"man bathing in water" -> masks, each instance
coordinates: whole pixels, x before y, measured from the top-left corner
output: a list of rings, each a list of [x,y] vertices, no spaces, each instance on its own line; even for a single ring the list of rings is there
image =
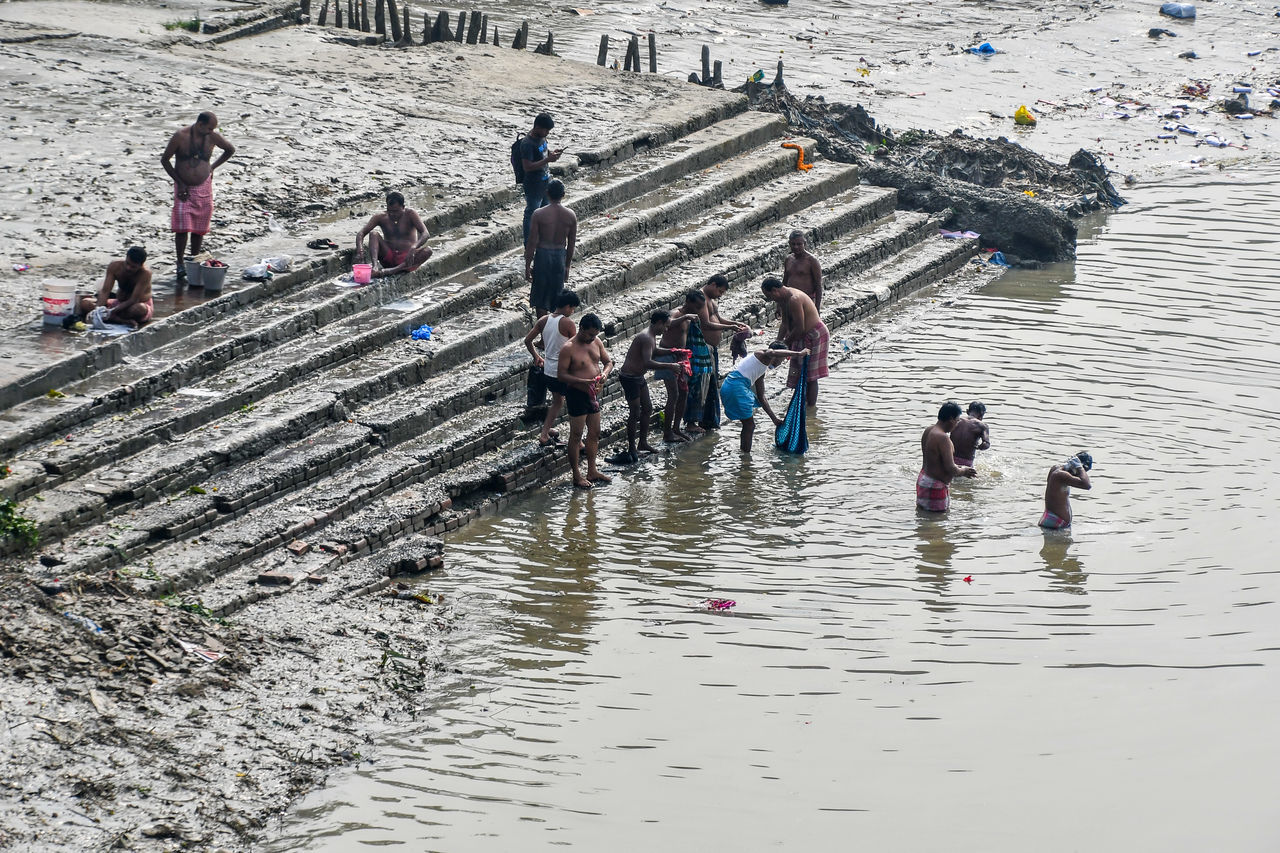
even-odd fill
[[[949,484],[956,476],[977,477],[977,472],[972,466],[960,467],[954,460],[952,442],[949,435],[961,419],[961,409],[957,403],[948,401],[939,409],[937,422],[926,429],[922,435],[921,444],[923,464],[916,483],[917,507],[930,512],[946,512],[949,508]]]
[[[577,334],[562,347],[558,359],[558,378],[565,386],[565,401],[570,420],[568,451],[574,487],[589,490],[595,483],[608,484],[612,479],[599,471],[596,465],[600,428],[599,393],[613,368],[613,364],[605,347],[598,337],[602,330],[602,323],[597,315],[590,313],[582,318]],[[587,460],[587,472],[585,478],[580,471],[580,459],[584,426],[587,434],[585,448]]]
[[[162,166],[174,182],[174,198],[171,216],[171,228],[175,236],[178,281],[186,279],[186,271],[183,264],[189,235],[192,255],[200,254],[204,236],[209,232],[213,205],[212,173],[234,155],[236,148],[217,132],[218,120],[212,112],[201,112],[194,124],[172,135],[162,155]],[[222,150],[220,157],[211,163],[212,151],[216,147]]]
[[[105,318],[106,322],[125,325],[135,328],[149,321],[153,315],[152,288],[152,271],[145,266],[147,255],[144,247],[134,246],[128,250],[124,259],[110,262],[107,267],[104,280],[96,297],[88,296],[82,297],[79,304],[79,315],[86,315],[97,307],[106,306],[111,309]]]
[[[780,321],[777,340],[793,351],[810,349],[806,391],[806,402],[811,410],[816,410],[818,394],[818,380],[829,375],[827,359],[830,332],[820,319],[815,304],[811,298],[795,288],[784,286],[779,279],[771,277],[764,280],[761,286],[765,300],[776,303]],[[795,388],[799,382],[802,362],[792,360],[787,381],[787,388]]]
[[[669,325],[659,341],[660,354],[653,359],[667,366],[655,371],[655,378],[662,380],[666,386],[667,402],[664,411],[663,430],[664,440],[669,443],[690,441],[691,437],[679,429],[682,417],[687,401],[691,368],[684,365],[682,357],[690,351],[686,348],[689,325],[697,320],[707,297],[699,290],[689,290],[681,308],[671,314]]]
[[[364,239],[368,234],[370,252],[373,259],[373,277],[380,277],[415,271],[434,254],[426,244],[430,234],[416,211],[405,206],[404,196],[398,192],[390,192],[386,197],[386,211],[372,216],[356,237],[356,257],[362,262],[365,258]],[[382,234],[376,232],[381,227]]]
[[[556,299],[568,278],[576,244],[577,218],[573,210],[561,203],[566,192],[562,181],[552,180],[547,184],[546,195],[548,203],[532,214],[525,246],[525,280],[531,282],[530,303],[539,318],[553,309]]]
[[[658,341],[667,330],[670,323],[670,313],[665,310],[657,310],[651,314],[650,323],[647,329],[636,335],[629,348],[619,373],[619,380],[629,407],[627,426],[628,450],[619,453],[609,459],[612,464],[633,464],[638,462],[638,452],[652,453],[657,451],[647,443],[653,409],[648,387],[644,374],[651,370],[664,370],[670,362],[655,361],[655,356],[671,355],[669,350],[658,347]]]
[[[782,282],[784,286],[795,288],[809,297],[813,302],[816,309],[820,311],[823,291],[821,266],[817,258],[806,250],[804,234],[799,230],[793,230],[789,236],[789,246],[791,253],[785,258]]]
[[[767,349],[762,349],[747,356],[736,365],[726,378],[720,391],[726,417],[741,422],[740,450],[744,453],[751,453],[755,425],[754,408],[762,408],[777,427],[784,421],[774,413],[768,402],[764,379],[767,371],[775,368],[786,360],[809,355],[809,350],[794,351],[786,350],[783,344],[775,342]]]
[[[966,416],[957,423],[950,435],[954,448],[954,460],[957,466],[970,467],[974,466],[977,451],[990,449],[989,430],[983,419],[986,409],[983,403],[975,401],[969,404]]]
[[[1045,507],[1039,526],[1048,529],[1063,529],[1070,526],[1072,517],[1069,495],[1070,486],[1087,490],[1091,489],[1089,474],[1093,464],[1092,456],[1087,452],[1081,451],[1062,464],[1052,466],[1048,473],[1044,499]]]

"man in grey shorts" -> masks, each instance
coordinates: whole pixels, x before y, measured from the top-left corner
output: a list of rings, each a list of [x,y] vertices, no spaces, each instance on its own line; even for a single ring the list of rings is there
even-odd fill
[[[552,311],[556,300],[568,279],[576,241],[577,219],[573,210],[561,204],[566,190],[560,180],[551,180],[547,188],[548,204],[533,212],[525,248],[525,279],[531,283],[530,303],[539,318]]]

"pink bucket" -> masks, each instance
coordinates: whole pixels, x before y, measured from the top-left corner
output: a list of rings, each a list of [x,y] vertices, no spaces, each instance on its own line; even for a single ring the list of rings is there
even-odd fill
[[[367,284],[371,282],[372,276],[372,264],[354,264],[352,270],[354,281],[359,284]]]

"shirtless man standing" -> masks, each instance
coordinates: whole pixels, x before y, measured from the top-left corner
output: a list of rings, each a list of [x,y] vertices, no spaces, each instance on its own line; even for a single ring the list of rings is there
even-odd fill
[[[681,308],[671,314],[667,329],[660,338],[659,347],[666,352],[653,358],[657,362],[673,365],[655,371],[654,376],[666,384],[667,400],[663,417],[663,428],[664,442],[688,442],[692,438],[679,428],[688,397],[690,372],[682,364],[683,356],[690,353],[686,348],[689,324],[697,319],[707,299],[701,290],[689,290]]]
[[[558,358],[558,380],[565,385],[565,402],[570,421],[568,451],[574,487],[589,490],[595,483],[608,484],[612,479],[599,471],[596,465],[600,428],[600,416],[599,394],[613,367],[609,354],[598,337],[602,330],[602,322],[596,314],[591,313],[582,317],[577,334],[563,345]],[[580,459],[584,426],[587,434],[585,448],[588,469],[584,478],[580,470]]]
[[[810,350],[806,391],[806,401],[810,410],[815,410],[818,396],[818,380],[829,375],[827,359],[830,333],[819,317],[816,305],[807,295],[794,288],[785,286],[776,278],[766,278],[761,285],[764,299],[776,303],[781,323],[775,340],[784,344],[792,351]],[[795,388],[799,381],[802,361],[791,360],[786,387]]]
[[[969,404],[966,416],[961,419],[950,434],[954,449],[955,463],[962,467],[973,467],[977,451],[990,449],[989,430],[983,419],[986,409],[983,403],[975,401]]]
[[[720,421],[719,380],[719,349],[724,331],[740,332],[747,329],[747,325],[737,322],[725,324],[718,311],[718,299],[723,297],[730,284],[724,275],[718,274],[713,276],[700,288],[707,299],[698,317],[698,325],[706,344],[711,362],[709,371],[697,374],[691,380],[685,416],[686,430],[704,431],[718,428]]]
[[[1048,474],[1044,501],[1046,506],[1038,526],[1048,529],[1061,529],[1071,526],[1072,515],[1069,497],[1069,490],[1072,486],[1088,490],[1092,488],[1088,472],[1092,469],[1093,461],[1089,452],[1081,451],[1069,459],[1064,464],[1052,466]]]
[[[822,270],[819,261],[806,250],[804,235],[800,230],[793,230],[789,236],[789,247],[792,253],[784,259],[783,285],[798,289],[812,300],[816,308],[820,311],[823,291]]]
[[[608,460],[611,464],[633,464],[638,462],[638,452],[652,453],[657,451],[647,443],[653,409],[645,373],[651,370],[664,369],[664,364],[655,360],[655,356],[669,354],[668,350],[658,348],[658,340],[666,331],[670,322],[670,313],[665,310],[657,310],[651,314],[649,327],[633,338],[619,373],[619,380],[629,407],[627,426],[628,449],[617,454]]]
[[[576,243],[577,219],[573,210],[561,204],[566,192],[563,183],[557,179],[548,183],[546,192],[548,203],[532,214],[525,246],[525,279],[531,283],[530,303],[539,317],[549,313],[568,278]]]
[[[134,246],[128,250],[124,259],[110,262],[107,267],[104,280],[96,297],[86,296],[80,300],[79,314],[86,315],[99,306],[106,306],[112,309],[106,317],[106,322],[131,326],[135,328],[151,319],[153,315],[152,288],[152,271],[145,266],[147,255],[144,247]],[[112,293],[115,287],[119,288],[118,293]]]
[[[390,192],[386,197],[386,212],[374,214],[357,235],[356,242],[356,258],[365,260],[364,239],[368,234],[370,254],[373,258],[373,277],[380,277],[415,271],[434,254],[431,249],[425,245],[430,235],[425,225],[416,211],[405,206],[404,196],[398,192]],[[381,235],[376,231],[379,227],[382,231]]]
[[[949,435],[961,418],[961,409],[957,403],[949,401],[940,408],[937,423],[927,428],[922,435],[921,444],[923,465],[917,479],[916,490],[916,503],[919,508],[931,512],[946,512],[949,508],[949,484],[955,476],[976,477],[977,473],[973,467],[960,467],[955,463],[952,442]]]
[[[162,165],[174,182],[174,199],[171,217],[171,229],[174,233],[177,259],[177,277],[180,282],[187,277],[183,263],[189,235],[193,255],[200,253],[204,236],[209,232],[213,205],[212,173],[232,157],[237,149],[216,131],[218,120],[212,112],[201,112],[196,123],[173,134],[162,156]],[[220,157],[211,164],[212,151],[216,147],[222,150]]]

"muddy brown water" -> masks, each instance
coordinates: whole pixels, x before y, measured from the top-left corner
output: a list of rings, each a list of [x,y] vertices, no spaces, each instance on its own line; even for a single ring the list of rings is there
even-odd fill
[[[1273,439],[1280,351],[1272,326],[1280,304],[1275,259],[1280,167],[1186,173],[1169,186],[1140,190],[1132,207],[1085,230],[1077,263],[1009,274],[980,286],[942,285],[873,322],[865,350],[839,365],[825,386],[808,457],[782,458],[763,445],[746,461],[736,451],[736,428],[646,464],[587,495],[549,487],[451,537],[446,570],[423,583],[453,599],[468,618],[422,722],[381,736],[360,766],[304,800],[273,832],[269,849],[344,851],[379,846],[442,851],[724,849],[849,849],[854,839],[870,849],[1275,849],[1280,835],[1274,784],[1280,753],[1271,711],[1280,698],[1274,481],[1280,470]],[[957,487],[948,517],[922,517],[912,506],[920,431],[946,397],[987,402],[994,447],[979,457],[980,479]],[[1066,534],[1036,528],[1047,466],[1083,446],[1095,452],[1094,491],[1075,496],[1076,526]],[[700,602],[716,596],[737,601],[731,612],[706,612]]]

